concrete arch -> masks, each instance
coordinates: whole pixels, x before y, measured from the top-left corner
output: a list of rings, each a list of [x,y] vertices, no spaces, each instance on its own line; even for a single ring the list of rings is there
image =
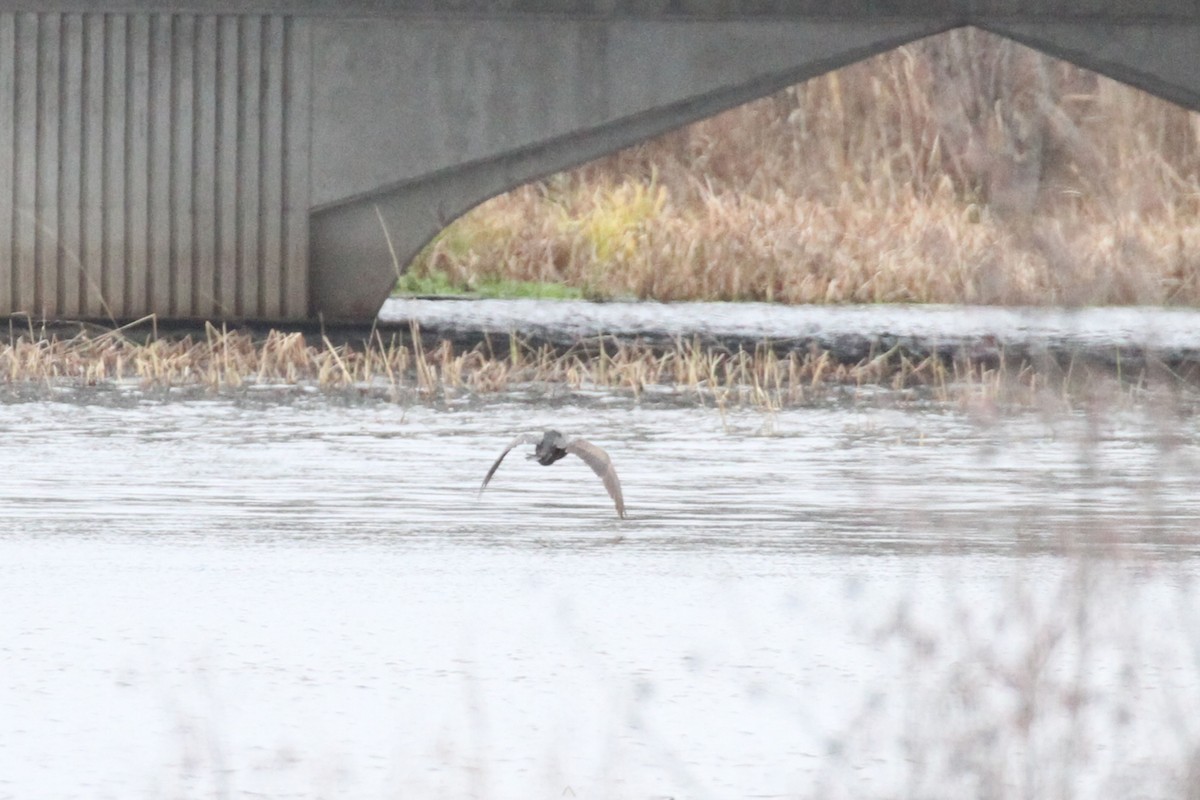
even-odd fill
[[[314,169],[316,199],[328,202],[312,215],[312,293],[314,311],[329,319],[359,319],[375,315],[397,278],[395,263],[407,264],[449,221],[488,198],[539,177],[559,171],[736,106],[798,82],[951,27],[937,20],[858,23],[839,21],[732,22],[597,20],[505,24],[479,23],[488,33],[465,33],[462,24],[440,31],[361,31],[374,39],[371,48],[436,51],[449,43],[441,37],[486,38],[492,47],[515,54],[538,48],[538,41],[572,42],[569,47],[545,49],[537,66],[520,57],[494,64],[494,85],[429,112],[438,116],[417,130],[403,130],[414,121],[397,117],[370,134],[393,141],[370,145],[379,151],[412,147],[422,153],[395,165],[390,177],[401,177],[387,189],[328,203],[330,196],[352,194],[360,186],[347,181],[352,170],[330,163]],[[397,75],[373,63],[359,65],[358,90],[385,98]],[[322,144],[354,136],[350,131],[322,131],[314,129],[314,155],[322,152]],[[477,139],[454,128],[477,123],[482,133]],[[336,113],[320,114],[323,98],[316,97],[317,118],[339,119]],[[407,98],[393,106],[399,112],[413,107]],[[443,69],[432,56],[428,70]]]
[[[1125,21],[1118,24],[1108,20],[1073,21],[1069,22],[1046,20],[1035,23],[1007,20],[981,20],[975,26],[1052,56],[1106,76],[1192,110],[1200,110],[1200,8],[1195,18],[1188,20],[1165,17],[1144,21]]]
[[[538,75],[534,82],[546,82],[545,91],[512,92],[509,106],[483,96],[469,97],[432,126],[448,137],[456,120],[485,121],[484,128],[500,137],[493,141],[458,138],[459,164],[452,156],[417,178],[317,209],[312,218],[312,282],[314,311],[332,319],[361,318],[375,313],[396,279],[395,263],[406,264],[448,222],[485,199],[543,175],[564,169],[823,73],[923,37],[970,24],[1188,107],[1200,109],[1200,72],[1192,55],[1200,52],[1200,15],[1160,13],[1148,18],[1094,15],[1066,20],[1048,14],[1031,22],[1027,15],[968,15],[960,19],[876,20],[779,19],[730,22],[695,20],[540,21],[532,33],[528,23],[483,23],[491,47],[521,49],[545,38],[574,45],[546,52],[548,63],[533,71],[527,59],[492,65],[501,85],[509,75]],[[423,35],[420,45],[403,32],[393,44],[400,48],[439,47],[438,35],[464,36],[462,26],[451,34]],[[555,102],[555,83],[571,89],[557,117],[541,103]],[[314,134],[317,151],[323,136]],[[383,85],[371,90],[386,95]]]

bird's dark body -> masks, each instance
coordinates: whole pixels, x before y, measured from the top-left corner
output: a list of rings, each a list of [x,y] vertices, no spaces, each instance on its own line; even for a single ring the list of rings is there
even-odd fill
[[[530,457],[536,459],[540,465],[548,466],[565,457],[569,452],[561,446],[563,437],[558,431],[546,431],[541,441],[537,443],[534,454]]]

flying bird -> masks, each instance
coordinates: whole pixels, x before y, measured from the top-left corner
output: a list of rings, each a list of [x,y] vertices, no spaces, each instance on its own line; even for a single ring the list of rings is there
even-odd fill
[[[603,449],[583,439],[567,437],[555,430],[547,430],[543,434],[527,433],[516,437],[499,455],[487,473],[479,490],[481,494],[508,453],[516,447],[526,444],[535,444],[535,451],[526,458],[537,460],[543,466],[548,466],[570,454],[577,455],[601,478],[608,493],[613,500],[619,517],[625,518],[625,508],[620,483],[611,459]]]

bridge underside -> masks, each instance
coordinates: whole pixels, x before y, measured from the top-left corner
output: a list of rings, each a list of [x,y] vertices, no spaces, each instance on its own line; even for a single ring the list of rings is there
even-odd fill
[[[394,3],[382,14],[373,2],[272,4],[250,14],[244,5],[133,3],[134,9],[102,14],[91,4],[47,13],[0,1],[0,191],[12,212],[0,215],[0,312],[55,318],[131,319],[152,313],[169,318],[368,320],[374,316],[406,264],[452,219],[493,195],[916,39],[971,24],[1195,109],[1200,107],[1200,12],[1181,3],[1074,3],[1035,16],[1007,10],[1008,3],[910,3],[910,12],[882,16],[844,2],[837,18],[784,3],[749,3],[755,11],[716,13],[732,4],[690,0],[674,15],[595,8],[600,3],[531,1],[525,13],[493,11],[498,3],[463,2],[452,15],[416,0]]]

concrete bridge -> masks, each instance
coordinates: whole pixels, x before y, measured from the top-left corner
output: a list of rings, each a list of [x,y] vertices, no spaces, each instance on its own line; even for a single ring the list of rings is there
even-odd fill
[[[1192,108],[1200,108],[1200,5],[1191,0],[677,0],[0,0],[0,313],[50,318],[132,319],[151,313],[175,319],[360,320],[373,318],[402,267],[446,224],[481,201],[531,179],[572,166],[918,38],[972,24]]]

